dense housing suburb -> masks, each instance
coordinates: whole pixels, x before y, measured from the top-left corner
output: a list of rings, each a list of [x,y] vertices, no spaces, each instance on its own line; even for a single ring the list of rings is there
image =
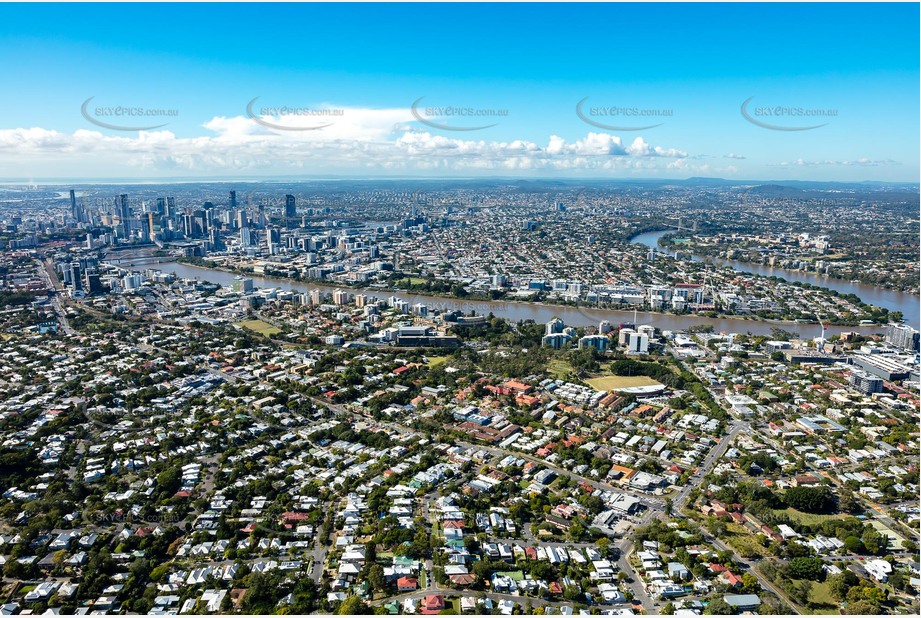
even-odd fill
[[[919,335],[906,312],[831,288],[858,261],[872,274],[880,258],[894,265],[876,285],[916,293],[901,275],[917,271],[917,237],[904,236],[870,256],[843,235],[831,202],[819,227],[810,228],[811,196],[781,198],[800,205],[801,227],[769,238],[693,207],[702,200],[746,195],[745,208],[773,212],[772,191],[733,187],[597,187],[554,190],[498,186],[350,188],[316,185],[216,190],[213,185],[3,189],[0,214],[5,229],[0,300],[0,564],[3,570],[3,613],[152,614],[212,613],[567,614],[918,613]],[[826,270],[828,288],[690,257],[700,246],[744,261],[797,260],[795,271]],[[878,188],[884,207],[868,210],[867,220],[889,217],[896,231],[910,219],[911,196]],[[659,233],[652,248],[630,240],[643,233]]]

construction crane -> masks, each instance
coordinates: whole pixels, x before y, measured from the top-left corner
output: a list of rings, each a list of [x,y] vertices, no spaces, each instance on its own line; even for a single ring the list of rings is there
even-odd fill
[[[813,341],[816,345],[817,349],[821,347],[826,342],[825,335],[825,331],[826,325],[824,324],[820,314],[816,311],[815,315],[821,327],[821,333],[820,337],[814,338]]]

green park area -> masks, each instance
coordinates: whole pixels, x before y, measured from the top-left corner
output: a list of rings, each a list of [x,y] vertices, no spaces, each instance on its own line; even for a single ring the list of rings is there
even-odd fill
[[[281,333],[282,331],[276,327],[261,320],[255,319],[238,322],[237,325],[268,337]]]

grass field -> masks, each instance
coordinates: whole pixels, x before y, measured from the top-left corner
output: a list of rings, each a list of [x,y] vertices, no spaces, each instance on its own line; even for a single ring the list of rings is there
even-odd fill
[[[446,363],[451,358],[448,356],[428,356],[428,363],[431,368],[436,368],[441,365]]]
[[[661,384],[653,379],[645,376],[619,376],[611,375],[584,380],[595,390],[604,391],[608,391],[623,388],[642,386],[660,386]]]
[[[261,320],[247,320],[237,323],[240,326],[247,329],[269,337],[281,333],[281,330]]]
[[[409,277],[397,281],[397,285],[421,285],[426,283],[427,279],[414,277]]]
[[[812,582],[812,586],[809,593],[808,600],[817,605],[825,605],[834,606],[828,608],[829,613],[839,613],[832,608],[837,606],[837,602],[832,598],[828,581],[824,582]]]
[[[785,509],[773,509],[774,515],[778,517],[786,517],[795,522],[803,524],[809,524],[818,523],[833,519],[842,519],[848,516],[844,514],[815,514],[805,513],[789,507]]]
[[[567,375],[573,372],[573,368],[569,362],[561,358],[554,358],[549,361],[547,369],[553,376],[556,379],[566,379]]]

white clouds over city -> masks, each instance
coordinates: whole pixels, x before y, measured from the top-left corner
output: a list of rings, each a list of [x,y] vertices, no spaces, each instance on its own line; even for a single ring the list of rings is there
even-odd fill
[[[688,153],[668,144],[651,144],[641,136],[628,141],[609,133],[591,132],[571,140],[554,134],[539,142],[523,139],[503,141],[481,137],[475,132],[442,132],[414,122],[409,109],[339,109],[327,115],[261,114],[254,116],[213,117],[201,126],[202,135],[193,137],[178,136],[169,126],[151,131],[118,132],[106,129],[79,129],[70,133],[36,127],[0,130],[0,159],[8,176],[52,176],[91,173],[100,176],[139,175],[221,175],[242,172],[257,174],[362,174],[378,170],[391,173],[474,171],[500,173],[511,170],[544,170],[565,172],[619,170],[652,172],[675,169],[668,164],[688,157]]]

